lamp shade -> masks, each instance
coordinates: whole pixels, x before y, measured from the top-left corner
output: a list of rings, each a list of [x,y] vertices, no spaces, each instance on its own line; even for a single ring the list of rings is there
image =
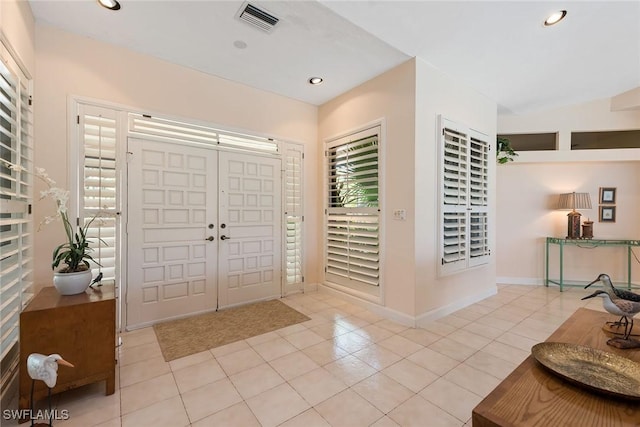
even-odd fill
[[[568,193],[560,194],[557,209],[564,210],[591,209],[592,207],[591,201],[589,193],[578,193],[574,192],[572,193]]]

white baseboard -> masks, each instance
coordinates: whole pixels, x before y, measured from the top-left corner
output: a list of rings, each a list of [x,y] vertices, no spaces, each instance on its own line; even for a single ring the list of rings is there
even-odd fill
[[[319,283],[318,288],[318,292],[325,292],[359,306],[363,307],[380,316],[410,327],[419,327],[429,322],[445,316],[484,299],[497,294],[497,287],[475,294],[454,302],[450,304],[422,314],[418,316],[414,317],[398,311],[357,297],[340,291],[336,289]]]
[[[490,289],[467,297],[456,301],[452,303],[424,313],[416,317],[416,326],[420,327],[430,322],[438,319],[489,297],[497,294],[497,286]]]
[[[496,284],[513,285],[543,285],[545,280],[540,278],[520,277],[496,277]]]
[[[318,284],[316,283],[304,283],[303,286],[303,291],[304,293],[309,292],[316,292],[318,289]]]
[[[410,327],[415,327],[415,318],[406,314],[389,308],[356,296],[346,293],[334,288],[321,283],[317,285],[319,292],[327,293],[331,295],[347,301],[353,304],[367,309],[373,313],[380,316]]]

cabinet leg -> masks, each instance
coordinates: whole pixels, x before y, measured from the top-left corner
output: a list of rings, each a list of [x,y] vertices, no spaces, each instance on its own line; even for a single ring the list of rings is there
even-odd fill
[[[115,393],[115,373],[112,373],[107,377],[106,382],[106,391],[105,395],[110,395]]]

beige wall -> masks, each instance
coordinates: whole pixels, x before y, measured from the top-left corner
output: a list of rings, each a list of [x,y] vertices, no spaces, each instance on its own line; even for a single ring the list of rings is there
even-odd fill
[[[383,201],[384,231],[384,304],[386,308],[412,318],[428,316],[442,310],[461,308],[464,300],[477,299],[495,291],[495,263],[466,272],[437,279],[438,239],[438,180],[437,119],[439,114],[487,133],[491,141],[495,140],[496,104],[490,100],[419,60],[413,59],[390,71],[367,82],[320,107],[319,114],[319,138],[324,140],[384,117],[387,129],[384,149]],[[397,209],[407,209],[406,221],[393,220],[392,212]],[[495,179],[490,179],[490,197],[495,193]],[[495,242],[492,230],[491,245]],[[496,229],[491,222],[491,230]]]
[[[464,272],[437,278],[437,264],[439,260],[439,246],[438,196],[439,166],[437,140],[437,120],[438,114],[488,135],[490,142],[495,141],[497,108],[496,103],[471,88],[440,72],[425,62],[417,60],[416,136],[415,176],[416,188],[415,198],[416,236],[416,283],[415,310],[416,314],[431,317],[437,316],[461,307],[466,303],[480,299],[495,291],[495,256],[490,257],[490,263]],[[489,190],[490,212],[495,212],[495,164],[490,157]],[[489,225],[489,241],[491,249],[495,247],[495,222],[491,218]]]
[[[159,113],[194,119],[305,144],[305,192],[309,195],[318,194],[317,169],[318,159],[316,126],[317,120],[317,107],[228,81],[87,38],[74,35],[48,26],[38,25],[36,29],[36,79],[35,102],[36,142],[35,159],[38,166],[44,167],[59,184],[68,185],[69,159],[67,125],[67,104],[70,95],[93,98]],[[306,265],[306,281],[319,281],[319,256],[317,252],[319,209],[315,197],[307,197],[305,201]],[[62,227],[49,226],[37,234],[35,253],[36,259],[47,262],[36,262],[36,282],[49,284],[51,275],[48,267],[51,251],[63,238]],[[36,203],[36,224],[46,213],[40,203]]]
[[[604,99],[568,107],[519,116],[499,116],[498,121],[498,133],[558,132],[562,142],[559,151],[521,152],[514,163],[498,166],[497,201],[498,234],[497,239],[497,281],[504,283],[542,283],[544,272],[545,236],[565,237],[567,232],[566,212],[553,210],[556,194],[574,191],[591,193],[593,209],[581,212],[584,220],[587,216],[594,221],[594,237],[640,239],[640,223],[637,218],[640,207],[640,149],[583,150],[570,152],[570,131],[592,131],[640,129],[640,110],[611,111],[611,99]],[[623,249],[601,248],[593,250],[568,248],[566,252],[565,274],[569,278],[585,280],[592,279],[602,272],[607,272],[616,280],[626,279],[626,257]],[[615,223],[598,223],[598,199],[600,187],[617,187],[617,217]],[[557,275],[558,269],[557,248],[552,247],[551,272]],[[640,265],[632,259],[634,281],[640,280]],[[640,259],[640,249],[634,251]]]
[[[384,235],[383,255],[384,259],[382,276],[385,306],[389,308],[411,316],[415,316],[414,299],[415,278],[414,249],[414,171],[413,167],[415,132],[415,61],[411,60],[359,86],[321,106],[319,110],[318,133],[321,142],[355,129],[378,119],[384,119],[386,132],[381,149],[384,167],[382,178],[384,188],[381,194]],[[407,221],[393,221],[392,210],[401,208],[407,209]],[[318,242],[318,253],[323,253],[323,242],[321,238]],[[318,196],[318,205],[323,206],[323,191]],[[322,183],[323,176],[318,174],[318,179]],[[325,149],[319,146],[319,152]]]
[[[617,95],[611,98],[611,107],[612,111],[631,110],[640,110],[640,87],[636,88]]]
[[[25,69],[24,71],[32,78],[35,73],[35,35],[34,31],[35,27],[35,21],[29,5],[27,1],[15,0],[2,0],[0,3],[0,27],[1,37],[5,39],[15,52],[18,60]]]
[[[591,193],[592,210],[580,210],[583,222],[588,218],[594,221],[594,238],[640,239],[640,223],[637,216],[640,211],[640,164],[636,162],[624,162],[525,163],[500,166],[498,174],[498,217],[499,225],[497,251],[499,280],[506,283],[541,283],[544,276],[545,236],[564,237],[567,233],[567,212],[554,210],[558,194],[575,191]],[[594,279],[600,272],[605,272],[615,279],[622,280],[626,278],[626,249],[616,248],[581,249],[568,247],[565,251],[565,273],[567,278],[586,280]],[[599,187],[617,187],[616,200],[616,223],[598,222],[598,207]],[[550,271],[557,278],[559,263],[557,246],[551,250]],[[640,265],[633,259],[634,278],[640,279]],[[640,258],[640,247],[634,251]]]

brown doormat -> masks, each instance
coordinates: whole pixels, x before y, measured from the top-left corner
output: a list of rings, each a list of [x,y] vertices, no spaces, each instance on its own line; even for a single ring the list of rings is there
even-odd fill
[[[270,300],[181,319],[155,324],[154,329],[165,361],[169,361],[227,344],[262,334],[288,326],[310,320],[307,316],[297,311],[278,300]]]

